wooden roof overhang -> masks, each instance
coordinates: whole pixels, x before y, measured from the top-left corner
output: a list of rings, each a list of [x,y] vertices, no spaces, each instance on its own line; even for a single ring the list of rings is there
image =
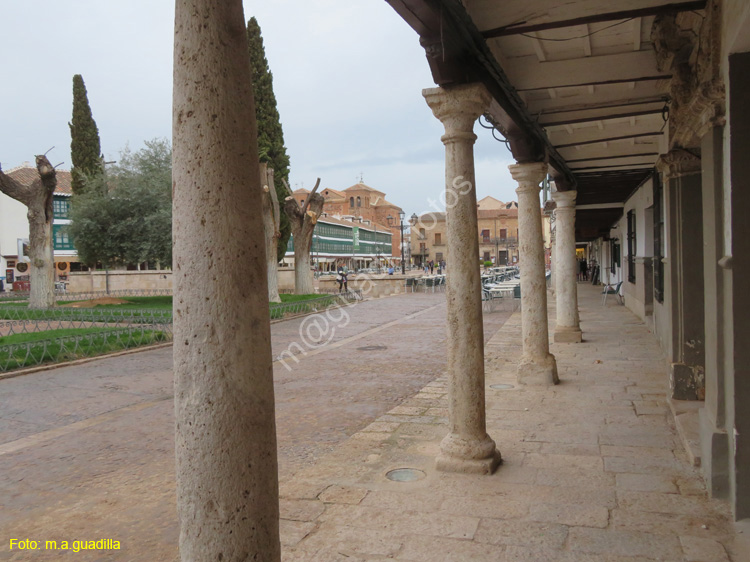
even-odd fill
[[[668,151],[669,65],[659,65],[652,41],[652,28],[656,18],[675,18],[678,13],[692,12],[700,16],[707,0],[674,1],[662,0],[582,0],[575,2],[547,0],[386,0],[419,35],[436,84],[443,86],[473,82],[483,82],[494,98],[486,117],[506,138],[517,162],[547,161],[558,190],[577,189],[577,239],[591,239],[606,231],[622,216],[622,204],[651,174],[659,155]]]

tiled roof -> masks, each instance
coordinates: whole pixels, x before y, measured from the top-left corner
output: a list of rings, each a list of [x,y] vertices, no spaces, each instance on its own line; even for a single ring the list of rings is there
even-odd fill
[[[299,188],[295,190],[294,189],[293,194],[306,194],[310,193],[310,191],[304,188]]]
[[[354,191],[368,191],[384,195],[384,192],[375,189],[362,183],[358,183],[344,190],[346,192],[351,190]]]
[[[4,172],[11,178],[25,186],[30,185],[36,180],[40,178],[36,168],[26,161],[21,165]],[[66,170],[56,170],[57,185],[55,190],[55,194],[62,195],[72,195],[72,177],[70,172]]]
[[[330,198],[332,199],[336,197],[344,199],[348,198],[346,194],[340,191],[330,188],[324,188],[322,191],[325,197],[327,192],[330,195],[326,198]]]
[[[383,198],[379,198],[375,203],[371,203],[371,206],[389,206],[401,210],[399,206],[392,203]]]
[[[518,208],[505,209],[507,208],[503,208],[501,209],[478,209],[478,219],[502,218],[513,218],[518,216]]]

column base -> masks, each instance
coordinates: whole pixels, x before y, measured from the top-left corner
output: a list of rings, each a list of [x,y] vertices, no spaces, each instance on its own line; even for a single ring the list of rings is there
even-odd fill
[[[495,448],[495,443],[487,434],[483,440],[472,440],[461,437],[455,434],[450,433],[441,441],[441,452],[436,459],[436,470],[444,472],[475,474],[492,474],[502,462],[501,453]]]
[[[554,334],[554,343],[582,343],[582,332],[579,327],[556,326]]]
[[[707,409],[704,407],[699,410],[699,424],[701,455],[701,468],[706,484],[707,490],[711,498],[725,499],[729,497],[730,489],[730,481],[729,470],[730,456],[729,437],[726,431],[716,427]]]
[[[541,386],[555,385],[559,383],[555,356],[548,353],[546,357],[539,359],[532,359],[522,358],[518,368],[518,383],[525,385],[543,385]]]

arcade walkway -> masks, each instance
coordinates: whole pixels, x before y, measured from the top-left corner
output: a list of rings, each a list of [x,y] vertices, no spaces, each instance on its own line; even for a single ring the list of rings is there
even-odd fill
[[[437,380],[357,434],[324,459],[281,484],[283,560],[371,560],[383,558],[417,561],[567,561],[574,562],[656,560],[713,562],[744,559],[748,555],[736,541],[726,504],[707,499],[698,471],[690,465],[675,431],[665,398],[667,381],[664,361],[654,337],[638,319],[612,298],[603,308],[598,287],[579,284],[580,312],[584,343],[551,345],[557,359],[561,384],[556,387],[495,389],[493,385],[516,385],[515,369],[520,351],[520,314],[514,314],[486,345],[488,431],[503,455],[504,463],[492,477],[437,473],[432,466],[446,428],[441,424],[447,411],[445,382]],[[417,469],[421,478],[408,482],[388,480],[386,473],[399,468]]]
[[[598,288],[579,284],[583,344],[553,344],[562,384],[545,389],[492,389],[493,384],[516,384],[515,369],[519,356],[520,316],[499,310],[485,315],[488,428],[505,461],[492,477],[437,473],[432,466],[445,430],[444,339],[445,306],[442,294],[416,294],[368,301],[351,308],[351,322],[331,336],[330,347],[317,348],[290,371],[276,365],[281,471],[281,532],[284,561],[357,561],[389,558],[424,562],[493,561],[633,562],[637,560],[740,561],[726,504],[707,500],[698,472],[690,466],[677,438],[666,405],[665,366],[653,335],[627,310],[612,299],[602,308]],[[0,391],[0,515],[0,560],[176,560],[177,531],[174,493],[173,406],[171,394],[171,348],[104,360],[1,381]],[[122,551],[8,552],[9,538],[48,540],[122,539]],[[275,356],[301,333],[302,321],[273,324]],[[388,480],[385,473],[400,467],[421,470],[425,477],[407,483]]]

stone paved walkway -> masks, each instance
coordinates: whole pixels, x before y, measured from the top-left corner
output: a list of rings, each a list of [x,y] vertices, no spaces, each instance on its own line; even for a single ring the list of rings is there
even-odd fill
[[[175,509],[171,348],[97,360],[0,381],[0,560],[56,560],[64,554],[75,560],[138,560],[151,562],[176,558],[177,528]],[[272,344],[275,357],[292,348],[300,362],[288,358],[288,370],[278,361],[274,368],[281,479],[286,479],[334,449],[340,443],[441,375],[445,364],[445,301],[443,293],[413,294],[368,301],[326,315],[301,318],[272,324]],[[110,538],[123,542],[122,552],[9,552],[9,538],[59,541]],[[494,334],[510,314],[498,312],[485,317],[486,338]]]
[[[558,359],[561,384],[552,388],[495,390],[492,384],[515,384],[521,317],[516,313],[496,332],[508,314],[487,314],[487,428],[504,457],[504,464],[492,477],[435,473],[432,464],[445,431],[446,389],[441,374],[445,341],[439,296],[419,295],[372,301],[373,313],[382,312],[372,325],[354,321],[349,331],[337,333],[328,352],[312,353],[290,371],[276,369],[282,426],[295,420],[296,397],[312,396],[325,379],[304,381],[307,371],[332,373],[335,385],[341,385],[340,366],[366,380],[359,392],[349,389],[346,400],[359,399],[363,405],[357,415],[374,420],[358,432],[356,423],[299,407],[301,428],[280,433],[282,468],[285,442],[295,451],[281,473],[281,526],[284,561],[356,561],[390,559],[418,561],[510,561],[631,562],[640,560],[741,562],[726,504],[708,500],[696,470],[690,466],[676,436],[666,407],[665,365],[654,338],[628,310],[612,301],[602,308],[596,287],[579,285],[584,343],[551,346]],[[175,560],[175,540],[171,384],[170,371],[159,351],[124,357],[118,371],[92,377],[96,385],[75,385],[79,373],[48,373],[15,379],[35,401],[15,405],[0,450],[0,559],[23,560],[60,559],[55,553],[8,553],[7,538],[126,537],[128,547],[116,555],[67,552],[69,560]],[[411,482],[392,482],[384,475],[397,467],[423,470],[424,478]],[[298,335],[301,322],[274,329],[287,335],[273,343],[277,355]],[[373,361],[371,346],[410,350],[410,354]],[[392,331],[388,327],[372,331],[407,314],[416,314]],[[8,450],[20,433],[31,439],[22,450]],[[24,410],[50,412],[41,419],[24,419]],[[113,402],[104,410],[99,399],[108,391]],[[58,435],[35,441],[41,431],[60,431]],[[321,448],[304,449],[321,434]],[[382,378],[386,385],[374,391],[367,387]],[[340,405],[324,397],[321,404],[330,409]],[[375,407],[367,405],[367,393],[375,392]],[[151,358],[152,370],[144,372],[143,361]]]
[[[436,380],[347,441],[332,454],[282,484],[282,532],[285,561],[376,560],[387,558],[415,561],[510,561],[629,562],[645,560],[718,562],[745,559],[734,543],[734,531],[726,504],[707,499],[699,474],[688,462],[675,433],[665,400],[667,389],[665,364],[654,337],[634,315],[613,301],[601,307],[599,289],[581,283],[579,294],[584,343],[552,345],[552,352],[557,356],[561,385],[550,388],[492,389],[496,384],[516,384],[515,369],[519,356],[520,314],[515,314],[487,344],[487,426],[505,461],[493,476],[456,475],[435,472],[432,463],[446,428],[441,422],[447,413],[445,380]],[[393,482],[385,477],[390,470],[407,467],[423,471],[424,478],[410,482]]]

